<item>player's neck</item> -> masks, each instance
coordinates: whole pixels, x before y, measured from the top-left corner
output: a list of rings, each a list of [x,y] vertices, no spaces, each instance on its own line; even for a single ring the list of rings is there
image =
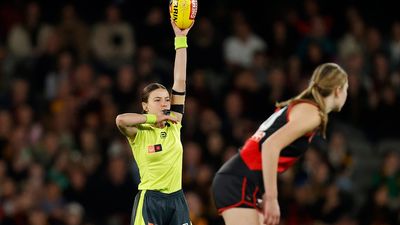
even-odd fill
[[[325,106],[325,112],[328,114],[335,108],[334,99],[333,95],[330,95],[324,98],[326,108]]]

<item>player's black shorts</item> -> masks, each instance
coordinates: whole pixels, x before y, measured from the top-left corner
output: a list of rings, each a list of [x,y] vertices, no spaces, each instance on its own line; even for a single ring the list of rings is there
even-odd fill
[[[182,190],[169,194],[165,194],[157,191],[147,190],[142,190],[136,195],[132,214],[131,225],[191,225],[189,214],[189,210]]]
[[[212,185],[212,192],[215,203],[219,213],[231,208],[254,208],[258,210],[261,208],[260,205],[262,198],[263,190],[260,189],[260,187],[245,176],[241,176],[222,173],[217,173],[214,178]]]

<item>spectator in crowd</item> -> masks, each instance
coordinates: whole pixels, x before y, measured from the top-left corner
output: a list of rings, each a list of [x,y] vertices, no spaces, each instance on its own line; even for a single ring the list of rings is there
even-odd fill
[[[240,13],[232,21],[233,34],[227,38],[223,41],[224,57],[226,64],[229,66],[227,67],[232,69],[238,67],[246,68],[250,67],[255,52],[259,51],[266,50],[267,46],[264,40],[254,33],[253,32],[250,25]]]
[[[15,57],[17,61],[27,59],[32,59],[40,55],[44,50],[49,37],[52,32],[52,28],[48,24],[43,23],[43,19],[41,16],[42,11],[39,3],[33,1],[26,4],[26,6],[23,20],[20,24],[13,26],[11,30],[8,35],[8,48],[13,57]]]
[[[98,62],[100,67],[107,67],[101,69],[110,70],[114,70],[125,63],[129,63],[133,58],[135,51],[135,44],[133,28],[125,21],[121,17],[120,10],[117,5],[109,5],[105,12],[106,17],[104,21],[96,24],[91,35],[91,44],[94,56]]]

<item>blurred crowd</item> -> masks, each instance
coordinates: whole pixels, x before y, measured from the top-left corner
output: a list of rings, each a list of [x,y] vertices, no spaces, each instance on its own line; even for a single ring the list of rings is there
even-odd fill
[[[199,1],[199,11],[195,25],[189,34],[187,95],[182,134],[184,149],[183,186],[190,209],[193,225],[219,225],[224,223],[217,214],[209,192],[213,176],[222,164],[238,151],[242,144],[273,111],[275,102],[288,99],[306,87],[313,69],[320,63],[332,61],[341,65],[349,74],[349,91],[347,103],[341,112],[333,114],[330,118],[327,141],[317,136],[312,146],[296,166],[279,176],[279,192],[283,225],[309,225],[324,224],[347,225],[400,225],[400,121],[400,20],[394,17],[393,8],[389,3],[377,6],[368,1],[335,1],[331,3],[314,0],[269,2],[256,0],[240,1],[233,0]],[[0,2],[0,225],[128,225],[139,179],[138,172],[127,141],[115,126],[116,114],[127,112],[141,112],[140,93],[143,87],[150,82],[160,82],[171,88],[173,77],[173,31],[169,23],[167,2],[151,0],[142,2],[118,0],[112,1],[40,1],[6,0]],[[376,7],[373,13],[366,7]]]

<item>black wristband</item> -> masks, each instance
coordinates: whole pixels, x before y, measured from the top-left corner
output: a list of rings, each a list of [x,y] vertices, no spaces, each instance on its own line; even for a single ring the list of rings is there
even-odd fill
[[[184,114],[184,105],[182,104],[175,104],[171,105],[171,111],[172,111],[179,113]]]
[[[172,95],[185,95],[185,92],[181,92],[175,91],[173,88],[172,91]]]

